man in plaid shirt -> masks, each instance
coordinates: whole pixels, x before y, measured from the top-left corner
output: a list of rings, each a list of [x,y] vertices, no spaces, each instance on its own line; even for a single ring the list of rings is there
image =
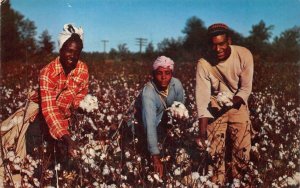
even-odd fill
[[[75,109],[78,108],[80,101],[84,98],[88,91],[88,79],[89,77],[87,65],[81,61],[79,59],[83,46],[82,38],[83,32],[81,28],[78,29],[70,24],[66,24],[64,27],[64,31],[60,34],[59,40],[60,56],[51,62],[42,69],[39,76],[39,93],[40,113],[29,127],[27,139],[31,140],[33,141],[27,141],[27,147],[34,149],[33,147],[40,143],[34,139],[30,133],[38,132],[35,134],[40,134],[39,131],[30,131],[36,129],[36,126],[41,127],[41,124],[46,123],[52,138],[67,146],[68,152],[72,157],[76,156],[77,147],[73,140],[71,139],[69,129],[69,120],[71,113],[71,109]],[[43,135],[47,138],[47,132],[43,131]],[[31,154],[30,149],[28,153]]]

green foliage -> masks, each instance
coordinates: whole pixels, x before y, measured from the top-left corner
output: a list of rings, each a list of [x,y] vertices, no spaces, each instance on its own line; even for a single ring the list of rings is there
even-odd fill
[[[273,56],[274,61],[279,62],[291,62],[295,63],[299,62],[300,56],[300,29],[299,25],[297,28],[296,26],[292,28],[287,30],[282,33],[281,33],[280,37],[275,37],[274,41],[272,45],[273,51],[274,51]]]
[[[233,30],[231,30],[230,33],[231,33],[231,37],[233,44],[240,45],[244,46],[245,44],[245,37],[241,34]]]
[[[180,53],[181,54],[183,50],[182,44],[183,46],[183,39],[181,38],[175,39],[173,38],[169,39],[167,38],[162,41],[163,42],[158,43],[158,52],[161,54],[163,54],[169,57],[172,57],[173,59],[177,59],[181,57]]]
[[[207,35],[207,30],[205,26],[204,27],[204,22],[200,19],[194,16],[187,20],[186,25],[183,31],[185,35],[183,44],[183,48],[188,52],[192,54],[192,59],[190,59],[194,61],[198,59],[199,59],[200,55],[204,54],[207,47],[207,40],[208,42]]]
[[[49,34],[48,30],[44,30],[46,31],[43,31],[41,35],[40,34],[38,43],[39,47],[39,53],[47,55],[52,53],[54,49],[54,43],[55,42],[51,41],[51,36]]]
[[[150,42],[146,47],[145,51],[146,55],[148,53],[149,54],[154,53],[154,47],[152,42]]]
[[[34,22],[33,22],[28,19],[24,19],[24,16],[19,13],[20,12],[14,11],[11,7],[9,0],[8,2],[1,4],[1,41],[2,45],[1,50],[1,61],[4,62],[11,60],[25,59],[26,57],[34,54],[36,50],[36,42],[34,38],[35,34],[36,34]]]
[[[261,20],[258,24],[252,26],[252,30],[250,31],[250,35],[245,39],[246,43],[247,44],[245,44],[254,55],[257,59],[261,59],[264,61],[269,60],[269,58],[271,55],[270,53],[271,45],[269,41],[270,37],[271,39],[272,34],[271,30],[275,27],[273,26],[266,26],[265,22]]]
[[[93,53],[86,53],[85,56],[89,59],[96,61],[96,56],[102,56],[98,60],[110,59],[120,61],[127,59],[131,61],[137,60],[140,61],[147,61],[155,59],[159,55],[165,55],[170,57],[176,61],[182,61],[195,62],[206,53],[208,48],[207,29],[203,21],[195,16],[193,16],[186,21],[186,25],[182,31],[184,36],[176,38],[166,38],[159,42],[156,50],[151,42],[147,45],[144,53],[138,54],[131,53],[125,43],[117,45],[117,49],[111,49],[109,54]],[[51,56],[54,49],[54,43],[46,29],[40,36],[38,41],[35,40],[36,28],[34,22],[24,18],[22,14],[12,9],[9,0],[1,5],[1,62],[15,61],[19,60],[23,61],[34,56],[35,59],[44,61]],[[231,34],[233,44],[241,45],[247,47],[252,52],[256,62],[289,62],[296,63],[300,61],[300,27],[296,26],[281,33],[280,36],[276,36],[273,42],[269,42],[272,35],[273,25],[268,26],[262,19],[258,24],[253,25],[249,36],[245,37],[232,29]]]
[[[148,44],[145,49],[145,55],[144,53],[145,59],[151,59],[151,60],[156,58],[157,54],[155,50],[152,42],[148,43]]]
[[[22,48],[23,50],[26,49],[33,53],[36,51],[36,42],[34,36],[35,38],[36,32],[36,27],[33,21],[32,21],[28,19],[24,19],[26,20],[21,20],[21,21],[18,26],[18,30],[19,29]]]
[[[23,19],[23,16],[11,9],[10,4],[8,1],[7,3],[3,3],[1,6],[1,62],[6,61],[15,57],[20,57],[22,52],[18,51],[13,50],[20,47],[21,40],[19,36],[19,32],[17,24],[18,23]]]

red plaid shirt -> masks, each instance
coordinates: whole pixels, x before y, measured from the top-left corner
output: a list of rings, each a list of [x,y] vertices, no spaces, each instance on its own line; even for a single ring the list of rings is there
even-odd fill
[[[88,91],[88,77],[89,79],[88,69],[86,64],[80,61],[78,61],[76,68],[73,70],[66,76],[63,69],[58,57],[53,61],[47,65],[41,70],[39,78],[40,89],[41,103],[41,107],[42,113],[49,128],[49,131],[52,137],[56,139],[60,139],[63,135],[70,134],[68,130],[69,125],[70,111],[71,108],[78,108],[80,101],[84,98]]]

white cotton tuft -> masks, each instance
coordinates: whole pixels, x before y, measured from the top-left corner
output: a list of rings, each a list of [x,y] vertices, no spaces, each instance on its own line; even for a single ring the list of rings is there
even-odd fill
[[[175,100],[171,107],[168,108],[168,109],[171,113],[173,117],[186,118],[190,117],[189,116],[188,111],[185,106],[185,105],[180,102],[176,101]]]
[[[200,177],[199,173],[197,172],[192,172],[192,179],[195,180],[199,179]]]
[[[229,107],[233,105],[232,101],[233,97],[233,94],[232,94],[228,92],[219,92],[217,96],[216,97],[218,103],[221,107],[225,106]]]
[[[89,94],[87,95],[86,95],[84,99],[81,101],[79,105],[81,109],[82,108],[84,111],[89,112],[93,112],[94,110],[98,110],[98,101],[97,97],[93,96]]]
[[[108,166],[106,164],[103,168],[102,175],[103,175],[106,176],[104,175],[109,175],[110,171]]]
[[[161,183],[164,181],[159,177],[159,175],[158,174],[154,174],[153,176],[155,180],[156,180]]]

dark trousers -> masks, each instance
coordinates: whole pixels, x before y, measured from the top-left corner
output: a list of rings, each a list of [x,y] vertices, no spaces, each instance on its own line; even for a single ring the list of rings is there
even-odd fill
[[[60,163],[61,169],[68,170],[76,170],[74,162],[67,157],[67,146],[60,141],[53,139],[50,134],[48,127],[41,113],[39,113],[33,122],[30,124],[26,133],[26,148],[27,154],[33,157],[34,160],[39,159],[41,162],[35,170],[34,176],[38,179],[43,179],[44,174],[47,169],[53,170],[56,164]],[[55,182],[54,179],[51,181]]]

